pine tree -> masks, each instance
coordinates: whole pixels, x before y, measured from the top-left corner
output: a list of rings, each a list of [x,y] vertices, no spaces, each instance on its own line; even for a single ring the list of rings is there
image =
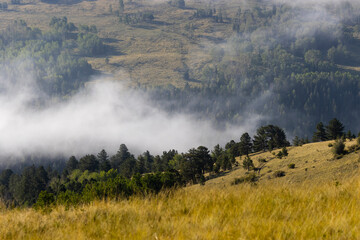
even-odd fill
[[[82,171],[88,170],[89,172],[93,172],[98,171],[99,167],[99,163],[95,156],[93,155],[87,155],[83,157],[79,160],[79,169]]]
[[[323,141],[327,140],[327,136],[326,133],[325,128],[322,122],[319,122],[316,127],[316,132],[314,132],[313,136],[313,140],[314,142]]]
[[[254,166],[253,162],[250,158],[249,156],[246,156],[244,160],[243,161],[243,168],[246,169],[248,170],[246,171],[250,171],[250,169],[254,168]]]
[[[78,165],[79,163],[75,156],[71,156],[67,162],[66,161],[66,166],[65,170],[66,169],[68,173],[71,173],[73,170],[78,169]]]
[[[252,149],[252,142],[251,138],[247,132],[241,136],[239,146],[239,151],[240,155],[247,155],[247,157],[250,152],[251,154]]]
[[[331,140],[333,140],[342,137],[344,134],[343,129],[344,131],[344,127],[343,124],[337,119],[335,118],[331,120],[330,121],[327,127],[326,125],[326,130],[327,138]]]
[[[97,158],[99,162],[99,169],[100,171],[104,171],[106,172],[110,170],[111,169],[111,165],[109,159],[109,157],[107,153],[103,148],[99,153],[98,152]]]
[[[125,144],[121,144],[117,153],[115,154],[117,155],[112,156],[110,162],[112,168],[115,169],[119,170],[120,165],[127,159],[131,157],[131,155],[129,151],[128,150],[127,146]]]
[[[293,146],[301,146],[301,141],[299,137],[298,136],[294,136],[296,137],[293,139]]]

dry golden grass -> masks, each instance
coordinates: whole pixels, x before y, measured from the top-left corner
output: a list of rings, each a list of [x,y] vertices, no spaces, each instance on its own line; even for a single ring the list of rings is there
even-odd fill
[[[32,209],[3,211],[0,217],[0,239],[7,239],[318,239],[322,238],[331,239],[360,239],[359,225],[360,221],[359,178],[353,178],[342,185],[324,184],[320,186],[312,185],[281,185],[267,184],[253,187],[249,185],[228,186],[224,188],[194,188],[177,191],[170,195],[164,194],[143,199],[135,197],[127,201],[117,202],[95,202],[90,205],[67,210],[59,206],[49,213],[43,213]]]
[[[251,154],[250,157],[253,161],[255,166],[260,166],[258,159],[266,159],[266,165],[261,171],[260,183],[269,182],[276,184],[281,183],[292,184],[308,182],[308,183],[315,182],[319,183],[340,182],[358,174],[358,170],[360,158],[360,152],[353,153],[343,156],[343,158],[334,160],[329,143],[334,143],[334,141],[328,141],[324,142],[306,144],[300,147],[289,147],[288,150],[289,155],[281,159],[276,158],[273,153],[277,154],[280,150],[274,150],[272,153],[268,152]],[[240,167],[235,167],[232,171],[224,173],[223,176],[212,179],[206,183],[208,185],[223,186],[237,178],[244,176],[248,172],[241,167],[242,159],[237,158]],[[286,176],[281,178],[274,178],[273,173],[278,170],[285,171]],[[352,140],[351,142],[347,141],[346,144],[347,148],[352,145],[356,144],[356,140]],[[295,163],[295,168],[291,169],[287,166],[292,163]]]
[[[330,151],[326,143],[316,143],[290,149],[288,159],[273,159],[268,162],[273,168],[282,161],[294,161],[299,165],[303,162],[304,166],[292,169],[294,176],[290,174],[281,180],[265,178],[256,185],[245,184],[232,186],[229,180],[233,178],[231,174],[242,171],[238,168],[225,177],[208,181],[205,186],[195,186],[145,198],[137,197],[118,202],[107,201],[98,201],[91,204],[68,209],[60,205],[49,212],[43,212],[32,209],[20,209],[8,210],[0,206],[0,239],[162,239],[360,239],[360,192],[358,171],[342,172],[343,176],[342,180],[336,182],[324,172],[337,172],[330,167],[342,169],[336,165],[344,161],[358,162],[359,152],[348,155],[349,159],[342,159],[331,161],[326,161]],[[317,160],[315,169],[321,167],[326,169],[318,172],[319,177],[308,179],[303,169],[306,165],[305,160],[310,161]],[[293,180],[291,185],[288,180],[294,178],[296,171],[302,172],[304,181],[300,183]],[[215,184],[214,180],[223,182]],[[348,173],[353,176],[345,177]]]
[[[134,84],[140,83],[146,85],[165,85],[172,84],[178,87],[183,87],[186,82],[183,77],[184,68],[188,67],[194,70],[194,76],[198,77],[199,73],[195,71],[208,57],[208,49],[203,49],[202,44],[207,37],[226,38],[232,33],[231,24],[217,24],[210,20],[196,19],[188,19],[194,14],[195,9],[179,9],[168,6],[167,1],[155,1],[135,0],[136,4],[130,4],[125,0],[125,13],[152,10],[155,15],[155,23],[145,23],[134,26],[130,26],[119,23],[117,16],[110,13],[109,7],[112,6],[113,11],[117,10],[119,4],[117,0],[84,1],[71,5],[49,4],[34,0],[23,0],[24,5],[9,5],[9,11],[0,11],[1,21],[0,30],[15,20],[23,19],[32,27],[38,27],[43,30],[49,29],[48,24],[53,16],[61,17],[66,15],[68,20],[77,24],[96,25],[100,35],[111,50],[102,56],[89,58],[89,62],[96,70],[113,75],[115,79],[128,81],[130,79],[123,79],[119,71],[126,71]],[[189,38],[189,34],[185,27],[190,22],[198,27],[193,33],[193,37]],[[187,6],[208,6],[207,1],[187,1]],[[238,7],[228,7],[229,14]],[[107,56],[110,60],[108,64],[104,61]],[[240,5],[235,0],[232,6]],[[220,7],[219,3],[214,3],[214,7]],[[197,85],[193,82],[188,83],[192,85]]]

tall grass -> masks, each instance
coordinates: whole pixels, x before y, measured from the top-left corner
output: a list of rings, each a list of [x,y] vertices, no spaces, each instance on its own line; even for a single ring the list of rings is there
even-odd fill
[[[313,185],[277,185],[266,184],[258,186],[244,185],[228,186],[224,188],[194,187],[144,198],[136,197],[121,202],[99,201],[91,204],[68,209],[62,206],[57,207],[48,212],[25,209],[6,210],[2,208],[0,218],[0,239],[322,239],[360,239],[360,203],[359,178],[354,178],[343,184],[330,183],[321,186]]]

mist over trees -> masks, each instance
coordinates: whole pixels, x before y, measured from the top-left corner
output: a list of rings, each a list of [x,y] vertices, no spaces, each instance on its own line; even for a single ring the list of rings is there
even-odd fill
[[[89,153],[79,157],[71,156],[67,161],[44,168],[39,164],[27,166],[22,165],[16,169],[5,169],[0,176],[0,197],[8,204],[30,206],[37,203],[46,205],[55,201],[66,204],[90,201],[96,199],[129,197],[133,194],[157,193],[163,189],[197,183],[204,184],[208,176],[232,169],[237,163],[234,157],[245,156],[242,166],[249,171],[255,166],[248,155],[253,152],[266,151],[282,148],[279,158],[287,155],[286,147],[290,145],[284,131],[295,137],[292,144],[299,146],[309,142],[309,136],[313,133],[313,141],[335,140],[344,137],[345,126],[359,132],[360,75],[356,68],[360,63],[357,51],[360,33],[360,9],[348,3],[326,6],[322,16],[316,17],[317,11],[311,7],[295,6],[288,4],[257,4],[237,9],[236,13],[229,14],[222,8],[213,8],[209,5],[196,8],[186,8],[185,1],[173,0],[168,3],[178,11],[187,10],[190,23],[179,25],[186,30],[192,42],[196,40],[192,33],[197,29],[196,22],[207,20],[230,27],[231,37],[218,44],[203,48],[208,58],[201,64],[178,69],[186,82],[184,89],[170,85],[162,87],[136,85],[146,94],[150,94],[153,101],[167,113],[189,113],[201,119],[212,119],[218,129],[225,129],[228,123],[237,125],[261,115],[261,125],[252,137],[246,131],[240,138],[230,141],[223,146],[217,145],[212,150],[205,146],[199,146],[182,153],[173,149],[154,156],[148,151],[136,156],[130,152],[125,144],[121,144],[116,154],[110,156],[104,148],[98,153]],[[21,78],[19,69],[25,69],[25,75],[34,76],[35,84],[46,94],[53,97],[66,98],[83,86],[95,72],[86,58],[104,56],[107,52],[107,45],[100,36],[95,25],[76,25],[64,17],[52,17],[46,31],[30,26],[23,20],[15,21],[0,32],[0,69],[7,79],[15,81]],[[119,1],[119,9],[115,24],[124,24],[131,28],[153,29],[145,24],[170,24],[155,21],[157,12],[150,10],[127,12],[129,2]],[[30,163],[36,162],[47,163],[48,159],[35,156],[25,156],[23,162]],[[0,91],[6,91],[5,83],[1,82]],[[6,4],[1,3],[2,12],[8,9]],[[354,136],[349,130],[347,136],[350,140]],[[343,154],[342,144],[336,154]],[[275,121],[279,126],[271,125]],[[110,59],[106,58],[107,66]],[[334,117],[341,119],[344,124]]]
[[[263,125],[273,121],[277,122],[293,135],[312,137],[313,122],[328,121],[336,116],[342,118],[346,125],[359,131],[359,126],[352,120],[360,117],[359,102],[360,74],[356,71],[350,71],[342,66],[355,66],[359,64],[356,48],[360,26],[360,8],[347,4],[326,5],[324,11],[320,13],[315,8],[304,6],[300,4],[276,4],[272,6],[258,3],[255,7],[239,8],[235,15],[227,15],[227,19],[233,26],[234,34],[226,42],[216,45],[208,51],[212,54],[210,60],[199,69],[189,68],[187,72],[188,78],[198,80],[201,85],[180,89],[170,86],[153,90],[155,99],[168,110],[200,113],[199,118],[212,118],[221,126],[223,122],[240,123],[253,114],[264,116]],[[219,11],[211,8],[201,10],[197,9],[195,16],[201,18],[218,16]]]
[[[246,132],[239,137],[239,141],[231,140],[222,147],[218,144],[210,151],[207,147],[201,146],[189,149],[186,153],[179,153],[175,150],[163,151],[162,155],[152,155],[148,150],[136,158],[129,150],[125,144],[121,144],[116,154],[109,156],[104,148],[97,155],[87,154],[78,160],[73,155],[68,159],[63,169],[54,169],[49,166],[45,169],[43,165],[37,166],[33,165],[25,167],[16,172],[5,168],[0,174],[0,199],[8,206],[34,206],[38,208],[46,207],[55,204],[62,204],[66,206],[75,205],[81,203],[87,203],[96,199],[125,199],[135,194],[155,194],[167,189],[181,187],[191,184],[203,184],[212,177],[216,177],[221,171],[227,171],[239,166],[239,162],[234,157],[244,156],[241,167],[249,171],[260,171],[264,163],[259,161],[260,165],[256,167],[249,155],[251,153],[281,149],[274,157],[281,158],[288,156],[287,146],[289,146],[284,130],[274,125],[266,125],[258,128],[253,138]],[[336,135],[336,139],[333,150],[338,159],[349,151],[355,151],[360,148],[359,144],[353,146],[345,152],[343,125],[339,120],[333,118],[325,128],[321,122],[317,124],[315,133],[322,133],[326,128],[327,134],[325,139],[332,139]],[[349,139],[353,138],[352,134]]]
[[[240,143],[232,140],[227,143],[223,149],[218,143],[212,151],[203,146],[192,148],[181,154],[175,150],[163,151],[162,155],[152,155],[148,150],[136,158],[129,150],[125,144],[121,144],[116,154],[109,156],[104,148],[97,155],[87,154],[78,160],[74,155],[67,160],[64,168],[54,169],[50,166],[45,169],[41,164],[38,168],[34,165],[27,166],[15,172],[9,169],[3,170],[0,175],[0,198],[8,205],[32,206],[34,204],[47,204],[54,203],[56,198],[58,203],[71,204],[110,197],[126,197],[133,194],[153,192],[157,193],[162,189],[185,186],[187,184],[205,184],[207,174],[217,174],[221,171],[230,170],[236,164],[235,157],[257,151],[252,147],[256,140],[252,138],[245,132],[240,138]],[[286,136],[282,135],[283,130],[276,126],[270,125],[259,128],[257,132],[265,135],[265,143],[273,149],[287,145]],[[244,160],[244,166],[248,169],[254,166],[247,155],[248,163]]]
[[[44,32],[37,28],[29,27],[24,20],[16,20],[4,30],[0,32],[0,69],[3,75],[15,82],[20,81],[22,72],[27,70],[27,76],[32,76],[34,79],[34,85],[38,85],[43,92],[51,96],[64,96],[70,94],[80,88],[89,78],[94,72],[90,64],[83,58],[78,56],[74,51],[77,46],[81,54],[86,56],[96,54],[100,54],[105,51],[102,42],[95,34],[91,32],[92,28],[87,32],[83,32],[84,26],[81,27],[82,33],[77,33],[78,29],[73,22],[68,22],[66,17],[59,18],[53,17],[49,23],[50,31]],[[23,71],[18,71],[19,67]],[[76,44],[73,43],[76,38]]]

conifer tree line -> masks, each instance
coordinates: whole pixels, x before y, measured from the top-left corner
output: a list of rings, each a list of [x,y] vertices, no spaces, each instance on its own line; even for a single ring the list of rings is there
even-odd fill
[[[0,175],[0,199],[9,206],[30,206],[38,204],[42,205],[58,203],[63,204],[73,204],[90,201],[94,199],[113,198],[126,198],[133,194],[157,193],[163,189],[178,187],[197,183],[204,184],[206,180],[205,175],[214,174],[231,169],[236,164],[235,157],[242,155],[247,155],[254,151],[265,151],[290,145],[284,131],[279,127],[272,125],[259,127],[253,141],[248,133],[244,133],[240,138],[240,142],[229,141],[224,148],[217,144],[211,152],[205,145],[190,149],[185,153],[180,153],[173,149],[154,156],[148,150],[136,157],[130,152],[125,144],[121,144],[116,154],[110,156],[104,148],[97,154],[88,154],[79,158],[72,156],[67,160],[65,168],[61,170],[54,169],[47,167],[34,165],[26,167],[18,174],[9,169],[4,170]]]
[[[79,158],[72,156],[67,160],[64,170],[34,165],[23,168],[20,174],[10,169],[3,170],[0,175],[0,199],[10,207],[15,206],[30,206],[41,207],[56,204],[70,205],[89,202],[95,199],[123,199],[135,194],[157,193],[165,189],[181,187],[191,184],[204,184],[210,176],[216,176],[219,172],[230,170],[235,166],[239,166],[234,157],[245,156],[241,166],[248,170],[255,169],[249,154],[261,151],[270,151],[283,148],[284,156],[287,155],[286,147],[290,144],[283,129],[274,125],[266,125],[258,128],[253,138],[246,132],[241,135],[238,142],[232,140],[225,144],[224,148],[218,144],[210,151],[207,147],[201,146],[189,149],[186,153],[180,153],[173,149],[154,156],[148,151],[135,157],[129,150],[125,144],[121,144],[116,154],[110,156],[104,148],[97,154],[88,154]],[[343,123],[336,119],[332,119],[326,127],[318,122],[314,136],[314,141],[322,141],[345,136],[351,138],[356,137],[350,132],[345,135]],[[294,145],[301,145],[299,140],[295,138]]]
[[[331,140],[335,140],[341,138],[347,138],[351,140],[352,139],[356,137],[356,135],[349,130],[345,133],[345,127],[342,122],[337,119],[338,118],[334,118],[329,121],[328,125],[324,126],[323,122],[319,122],[316,126],[316,129],[314,133],[313,132],[312,142],[318,142]],[[293,140],[293,145],[295,146],[299,146],[303,144],[311,142],[308,140],[310,139],[300,139],[297,135]],[[359,134],[357,135],[360,135],[360,131]]]
[[[38,28],[28,26],[25,20],[16,20],[9,25],[4,29],[0,31],[0,69],[2,74],[13,78],[8,80],[16,82],[23,77],[19,75],[23,72],[34,77],[38,85],[43,92],[51,96],[65,96],[70,94],[83,86],[83,85],[95,71],[85,58],[89,56],[96,56],[106,52],[106,48],[102,41],[97,34],[97,29],[95,25],[81,25],[77,26],[65,17],[52,17],[48,25],[50,30],[43,31]],[[22,62],[20,68],[18,62]],[[26,59],[32,59],[28,62]]]

